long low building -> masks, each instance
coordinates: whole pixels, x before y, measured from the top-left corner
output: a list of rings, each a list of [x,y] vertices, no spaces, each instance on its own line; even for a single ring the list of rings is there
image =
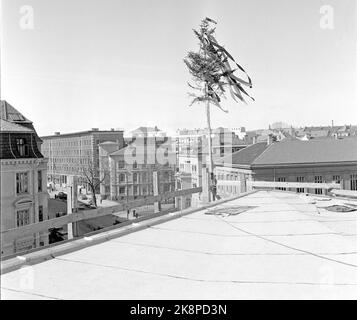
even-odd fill
[[[357,138],[353,137],[341,139],[328,139],[304,141],[296,140],[284,140],[280,142],[262,142],[251,145],[227,157],[216,163],[215,173],[218,181],[218,193],[225,195],[238,194],[247,190],[247,181],[303,182],[320,183],[330,183],[334,182],[340,184],[341,188],[347,190],[357,190]],[[300,188],[292,190],[303,193],[306,192],[311,193],[322,194],[323,190],[319,188],[309,189]],[[230,185],[230,180],[235,182]]]
[[[75,240],[71,246],[63,244],[64,253],[52,253],[49,260],[6,273],[1,276],[1,299],[213,299],[357,299],[357,256],[356,252],[357,238],[357,212],[344,213],[332,212],[320,207],[338,200],[322,201],[321,197],[302,195],[278,191],[260,191],[215,206],[188,214],[183,213],[163,223],[153,223],[149,220],[134,225],[119,237],[111,236],[109,232],[92,236],[83,249],[84,239]],[[26,261],[24,256],[12,260]],[[41,252],[35,252],[34,257],[39,257]],[[12,261],[1,261],[3,266]],[[68,247],[73,247],[72,252],[68,252]],[[98,238],[104,239],[98,244]],[[76,250],[76,240],[79,245]]]

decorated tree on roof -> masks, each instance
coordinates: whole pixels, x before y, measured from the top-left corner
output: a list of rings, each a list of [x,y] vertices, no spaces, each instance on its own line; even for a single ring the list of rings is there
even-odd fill
[[[229,112],[221,107],[221,98],[225,96],[228,89],[234,101],[238,102],[240,101],[246,103],[244,96],[254,100],[243,87],[253,88],[251,79],[241,65],[239,65],[229,52],[222,46],[217,41],[215,37],[215,26],[217,22],[207,17],[202,21],[199,30],[193,30],[199,41],[199,48],[198,52],[189,51],[184,61],[192,77],[193,82],[188,84],[193,91],[189,94],[192,98],[191,105],[202,102],[206,104],[206,112],[208,132],[209,171],[213,180],[213,170],[212,147],[210,112],[210,104],[225,112]],[[245,80],[241,77],[238,73],[244,74]]]

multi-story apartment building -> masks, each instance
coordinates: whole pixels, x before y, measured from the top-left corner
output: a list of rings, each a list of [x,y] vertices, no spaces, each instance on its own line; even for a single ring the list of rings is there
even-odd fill
[[[202,169],[208,160],[208,145],[207,130],[203,129],[188,130],[178,130],[176,138],[176,149],[179,172],[181,179],[186,185],[190,183],[190,187],[198,187],[202,186]],[[228,129],[220,127],[212,130],[212,153],[214,162],[224,156],[228,156],[237,151],[246,147],[246,144],[232,131]],[[192,196],[192,204],[199,202],[199,195],[197,194]]]
[[[197,154],[201,153],[206,156],[208,155],[208,138],[206,129],[198,129],[190,130],[185,129],[181,130],[178,130],[175,141],[175,147],[177,155],[190,154]],[[214,158],[219,158],[228,154],[235,152],[244,148],[247,144],[242,140],[232,131],[228,129],[220,127],[212,130],[212,153]]]
[[[140,135],[133,138],[127,147],[120,149],[117,144],[107,142],[100,144],[101,172],[105,172],[107,167],[109,170],[109,175],[101,185],[101,193],[113,200],[124,201],[128,201],[153,194],[153,172],[158,171],[159,193],[169,192],[175,190],[175,172],[176,164],[174,155],[171,151],[171,147],[168,137],[149,137]]]
[[[46,158],[48,158],[48,182],[58,185],[66,185],[68,175],[78,176],[80,185],[87,186],[82,174],[84,169],[91,167],[96,171],[99,170],[99,144],[108,141],[116,143],[119,149],[124,147],[123,131],[119,130],[101,131],[94,127],[92,130],[80,132],[61,134],[58,132],[54,135],[42,137],[43,143],[41,150]]]
[[[1,101],[0,110],[0,150],[1,172],[1,230],[7,230],[42,221],[48,219],[48,195],[46,187],[46,179],[47,161],[40,152],[39,147],[41,142],[35,130],[31,121],[26,118],[12,106],[5,101]],[[9,239],[4,236],[1,240],[1,253],[7,255],[31,249],[40,246],[48,245],[48,233],[41,233],[17,239]]]
[[[342,189],[351,190],[357,190],[357,138],[353,137],[349,137],[342,139],[316,139],[307,141],[293,140],[284,140],[280,142],[262,142],[251,145],[244,149],[233,154],[231,158],[222,160],[216,164],[215,171],[218,182],[218,193],[223,195],[236,194],[246,191],[247,181],[251,180],[256,181],[297,182],[326,183],[340,183]],[[323,192],[320,188],[311,189],[303,188],[291,188],[292,191],[320,194]]]

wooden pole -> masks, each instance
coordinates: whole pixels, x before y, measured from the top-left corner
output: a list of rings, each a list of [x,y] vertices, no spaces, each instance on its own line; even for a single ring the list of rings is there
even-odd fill
[[[212,183],[213,178],[213,174],[214,166],[213,168],[212,148],[212,133],[210,117],[210,104],[208,98],[207,87],[207,83],[205,86],[206,98],[207,96],[206,105],[206,114],[208,137],[208,170],[209,174],[208,185],[209,190]],[[209,198],[211,198],[210,195]]]
[[[159,180],[158,173],[159,172],[155,171],[153,173],[153,192],[154,196],[160,195],[159,194]],[[161,204],[158,200],[157,202],[154,202],[154,213],[157,213],[161,211]]]

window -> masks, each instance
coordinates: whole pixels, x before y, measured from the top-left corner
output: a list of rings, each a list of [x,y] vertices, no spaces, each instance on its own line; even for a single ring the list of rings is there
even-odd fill
[[[357,174],[354,174],[350,176],[351,180],[351,186],[350,184],[351,190],[355,190],[356,192],[357,188]]]
[[[28,225],[30,222],[29,210],[21,210],[17,211],[17,227],[22,227],[20,226]]]
[[[322,176],[316,176],[314,177],[315,183],[322,183]],[[315,190],[315,194],[322,194],[322,189],[320,188],[316,188]]]
[[[118,168],[124,168],[125,166],[125,161],[123,160],[119,160],[118,163]]]
[[[125,187],[120,187],[119,190],[119,194],[125,194]]]
[[[191,198],[186,198],[186,207],[190,207],[191,205]]]
[[[137,178],[137,173],[134,173],[133,176],[133,182],[136,183],[138,179]]]
[[[279,182],[286,182],[286,178],[284,177],[278,177],[277,180]],[[284,187],[280,187],[276,189],[280,190],[285,191],[286,191],[286,188]]]
[[[16,139],[17,149],[21,157],[28,156],[29,156],[29,147],[27,143],[26,139],[22,138],[18,138],[20,139]]]
[[[22,172],[24,173],[16,173],[16,182],[17,194],[27,193],[28,191],[28,173],[26,172]]]
[[[298,176],[296,180],[298,182],[305,182],[305,177],[303,176]],[[304,188],[297,188],[297,192],[300,193],[304,193]]]
[[[341,176],[339,175],[333,175],[333,179],[332,180],[336,183],[338,184],[341,183]]]
[[[119,176],[119,180],[120,182],[124,182],[125,180],[125,174],[120,174]]]
[[[43,207],[41,204],[39,207],[38,213],[39,211],[39,222],[43,221]]]
[[[42,171],[38,171],[38,192],[42,192]]]
[[[134,195],[138,194],[138,186],[135,186],[134,185],[133,190]]]

